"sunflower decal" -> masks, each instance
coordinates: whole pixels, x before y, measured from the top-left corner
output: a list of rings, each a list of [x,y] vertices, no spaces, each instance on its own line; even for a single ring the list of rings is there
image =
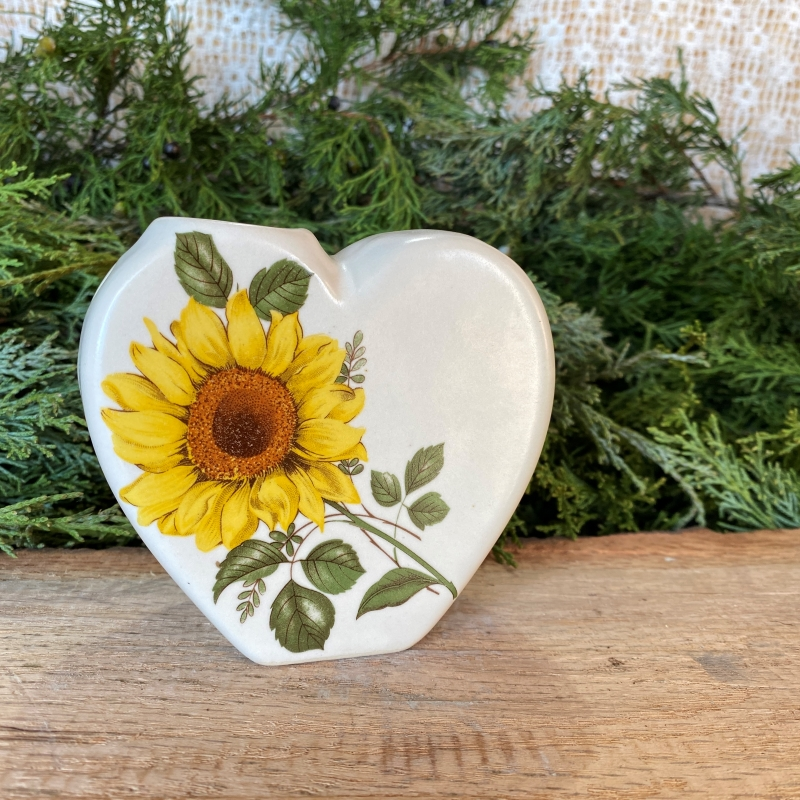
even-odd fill
[[[174,343],[146,319],[153,345],[131,344],[131,359],[141,375],[122,373],[107,376],[102,389],[122,410],[103,409],[103,418],[111,431],[118,456],[146,471],[120,492],[123,500],[137,507],[139,524],[156,523],[163,534],[194,536],[198,547],[205,552],[223,543],[229,550],[253,536],[261,519],[269,528],[289,526],[299,512],[324,529],[324,500],[359,503],[359,495],[350,477],[334,465],[343,460],[368,458],[361,440],[365,429],[348,425],[364,407],[364,390],[335,383],[346,354],[331,337],[320,335],[304,337],[297,313],[284,316],[274,310],[266,333],[244,290],[233,295],[226,305],[227,326],[213,310],[191,299],[171,327]]]
[[[190,298],[166,334],[146,318],[151,344],[131,343],[129,356],[136,371],[108,374],[101,387],[116,406],[101,410],[117,456],[141,469],[141,475],[120,491],[121,500],[135,508],[139,525],[156,525],[163,535],[193,537],[197,547],[204,552],[223,546],[227,551],[212,589],[215,602],[227,586],[241,581],[238,609],[242,623],[253,616],[268,588],[265,579],[285,564],[301,566],[307,582],[298,582],[291,567],[289,581],[274,599],[269,623],[280,645],[294,652],[323,648],[335,621],[335,607],[329,597],[350,589],[365,571],[351,543],[326,537],[310,551],[305,543],[313,536],[322,536],[330,524],[339,523],[368,537],[395,566],[367,590],[357,615],[402,604],[422,590],[442,585],[456,597],[456,588],[406,544],[409,537],[421,540],[420,534],[399,523],[403,509],[419,532],[443,520],[450,509],[437,492],[408,497],[437,476],[444,465],[444,444],[420,449],[406,465],[404,490],[395,474],[371,472],[371,495],[381,508],[399,506],[396,520],[385,519],[361,505],[358,513],[348,506],[362,502],[353,478],[363,473],[365,428],[352,424],[365,406],[365,349],[360,330],[343,348],[327,334],[305,335],[298,314],[308,294],[312,274],[295,262],[286,259],[258,272],[248,290],[232,291],[233,273],[208,234],[193,232],[176,236],[175,265],[177,276]]]

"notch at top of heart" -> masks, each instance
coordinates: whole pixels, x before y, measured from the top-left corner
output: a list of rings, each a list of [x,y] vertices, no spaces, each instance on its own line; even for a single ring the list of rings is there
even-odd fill
[[[296,262],[316,276],[331,299],[339,305],[355,290],[354,279],[360,284],[364,275],[355,276],[353,267],[375,266],[375,257],[383,250],[417,244],[435,244],[454,255],[470,252],[472,256],[490,262],[497,268],[499,260],[512,267],[511,274],[522,271],[509,258],[487,244],[463,234],[433,230],[396,231],[377,234],[355,242],[332,256],[327,254],[311,231],[303,228],[288,229],[212,220],[176,217],[162,217],[152,222],[133,248],[123,255],[107,278],[114,275],[108,283],[125,284],[132,275],[128,267],[136,264],[135,272],[165,258],[165,250],[169,250],[168,258],[171,263],[176,236],[196,232],[211,236],[225,259],[239,265],[237,278],[249,281],[254,276],[246,274],[248,263],[253,273],[282,258]],[[254,256],[254,250],[259,247],[259,242],[263,243],[264,257]],[[103,295],[112,287],[105,286]]]
[[[238,264],[241,278],[248,280],[253,276],[242,273],[242,266],[252,264],[253,273],[281,258],[289,258],[314,273],[334,301],[341,302],[346,292],[347,278],[342,269],[325,251],[311,232],[303,228],[288,229],[194,218],[162,217],[152,222],[137,243],[117,263],[117,268],[131,260],[143,266],[162,256],[166,247],[171,253],[174,248],[176,235],[194,231],[209,234],[228,262]],[[258,247],[259,239],[263,242],[264,249],[271,254],[262,262],[253,258],[254,248]]]

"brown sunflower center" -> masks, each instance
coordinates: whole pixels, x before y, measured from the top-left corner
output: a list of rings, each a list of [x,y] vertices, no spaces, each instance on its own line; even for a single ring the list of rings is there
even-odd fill
[[[297,426],[297,413],[291,394],[282,382],[261,372],[238,367],[232,367],[210,375],[202,385],[189,413],[187,437],[189,457],[209,479],[224,480],[253,476],[268,471],[281,464],[291,448]]]

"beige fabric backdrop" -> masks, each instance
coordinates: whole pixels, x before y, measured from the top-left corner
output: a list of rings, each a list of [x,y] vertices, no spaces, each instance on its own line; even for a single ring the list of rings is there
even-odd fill
[[[573,80],[582,68],[593,69],[592,85],[600,92],[621,78],[669,74],[677,69],[677,48],[682,47],[689,77],[695,88],[711,97],[721,115],[727,134],[746,126],[747,172],[751,177],[786,162],[788,152],[800,153],[800,0],[521,0],[508,27],[520,31],[536,30],[540,45],[529,66],[527,78],[540,78],[548,87],[557,84],[561,75]],[[261,55],[269,62],[289,58],[293,44],[288,35],[278,33],[279,17],[269,0],[186,0],[173,6],[191,18],[194,48],[194,70],[206,76],[205,87],[213,96],[226,89],[238,93],[247,89],[250,76],[256,74]],[[0,38],[28,33],[46,4],[41,0],[0,0]],[[519,113],[525,112],[525,98],[518,98],[514,105]]]

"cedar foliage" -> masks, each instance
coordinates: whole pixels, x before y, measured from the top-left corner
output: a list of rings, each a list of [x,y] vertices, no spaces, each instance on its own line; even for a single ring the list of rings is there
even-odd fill
[[[302,35],[295,69],[264,67],[249,96],[209,102],[188,70],[187,21],[171,17],[161,0],[105,0],[97,5],[70,0],[57,23],[42,23],[40,36],[6,48],[0,78],[0,548],[129,542],[135,537],[106,487],[87,438],[75,381],[76,350],[83,313],[100,278],[150,221],[165,213],[311,229],[330,252],[372,233],[420,226],[462,231],[504,248],[535,280],[548,310],[555,340],[558,380],[552,424],[540,465],[495,554],[513,561],[505,545],[518,534],[567,536],[707,524],[723,529],[800,526],[800,286],[800,165],[793,163],[744,187],[738,141],[724,138],[712,102],[692,92],[683,77],[630,82],[621,87],[634,101],[625,105],[591,94],[586,76],[552,90],[518,84],[534,44],[531,38],[499,35],[512,1],[278,0],[288,28]],[[504,110],[512,86],[529,93],[541,109],[521,119]],[[728,194],[718,195],[705,176],[711,163],[724,173]]]

